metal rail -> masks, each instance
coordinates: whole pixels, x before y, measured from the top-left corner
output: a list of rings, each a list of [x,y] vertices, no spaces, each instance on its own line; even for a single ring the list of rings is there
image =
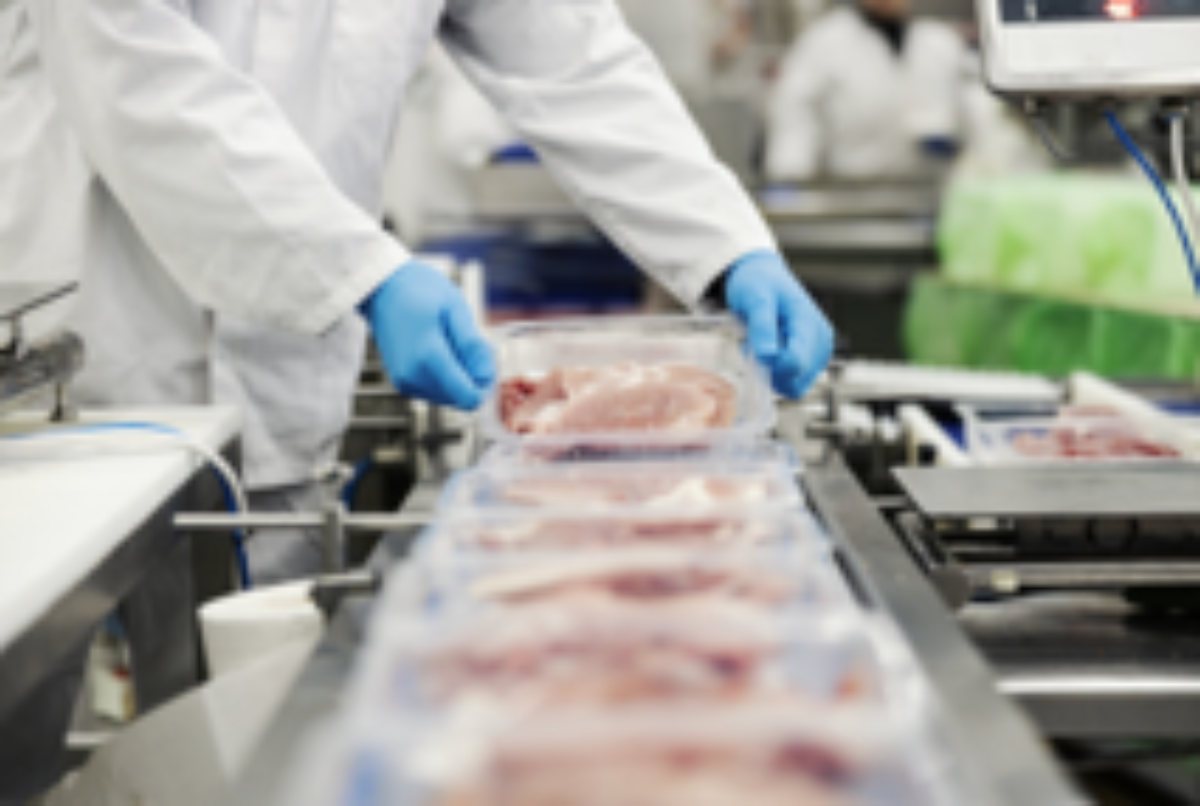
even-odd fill
[[[930,680],[940,704],[948,741],[958,750],[967,778],[979,783],[980,799],[970,801],[976,806],[987,796],[1001,804],[1051,806],[1087,803],[1055,765],[1029,721],[998,690],[988,666],[965,635],[862,488],[838,458],[826,466],[809,469],[806,484],[812,503],[859,573],[859,581],[881,613],[895,624],[909,645],[922,672]]]
[[[321,512],[306,513],[253,513],[242,515],[191,513],[178,514],[175,518],[175,528],[192,532],[216,531],[224,532],[271,528],[313,529],[322,528],[328,523],[329,514]],[[346,532],[377,532],[426,525],[434,521],[435,512],[415,513],[345,515],[339,520]]]

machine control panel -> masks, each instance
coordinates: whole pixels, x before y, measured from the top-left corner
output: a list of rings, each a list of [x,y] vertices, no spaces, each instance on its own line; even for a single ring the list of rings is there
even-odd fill
[[[987,80],[995,91],[1012,97],[1040,99],[1200,97],[1200,0],[976,0]]]

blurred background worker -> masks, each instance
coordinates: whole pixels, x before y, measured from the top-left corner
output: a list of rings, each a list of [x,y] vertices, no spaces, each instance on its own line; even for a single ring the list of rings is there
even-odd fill
[[[963,140],[965,44],[953,27],[941,21],[912,18],[910,0],[856,0],[827,12],[801,33],[784,60],[768,109],[768,137],[765,172],[772,181],[925,179],[935,177],[960,147]]]

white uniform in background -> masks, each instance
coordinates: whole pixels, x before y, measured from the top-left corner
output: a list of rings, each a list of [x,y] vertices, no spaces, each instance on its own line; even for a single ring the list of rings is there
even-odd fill
[[[801,34],[787,56],[770,102],[766,172],[773,181],[804,180],[820,177],[851,179],[919,178],[931,173],[933,164],[922,152],[921,141],[929,139],[962,140],[965,45],[949,25],[933,20],[913,20],[908,24],[901,53],[897,54],[882,34],[868,23],[855,7],[841,7],[830,12]]]
[[[408,83],[439,33],[445,47],[607,234],[685,301],[694,302],[713,278],[742,253],[772,245],[771,237],[733,177],[717,164],[647,52],[626,30],[611,0],[365,0],[349,3],[321,0],[0,0],[0,41],[5,43],[0,102],[0,280],[78,272],[85,288],[69,320],[87,339],[90,360],[78,387],[85,405],[234,403],[244,411],[246,476],[252,490],[301,484],[336,455],[367,334],[354,306],[410,255],[379,227],[384,167]]]
[[[712,49],[720,24],[716,0],[616,0],[628,24],[655,55],[674,86],[686,97],[698,97],[710,91],[712,72]]]
[[[425,64],[407,101],[388,171],[385,196],[387,210],[403,239],[415,245],[425,240],[480,232],[471,190],[471,175],[486,165],[499,150],[520,144],[518,135],[438,47]]]

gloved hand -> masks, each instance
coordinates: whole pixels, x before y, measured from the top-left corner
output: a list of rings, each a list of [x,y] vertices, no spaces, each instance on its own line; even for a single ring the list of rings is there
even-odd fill
[[[734,264],[726,276],[725,293],[727,306],[746,324],[750,349],[754,356],[769,369],[775,390],[785,397],[798,398],[813,384],[830,360],[834,343],[834,334],[829,322],[776,252],[763,251],[746,255]]]
[[[411,261],[392,274],[360,307],[371,327],[389,378],[402,394],[466,410],[474,410],[482,403],[485,392],[495,380],[496,371],[491,349],[476,327],[465,299],[449,279],[435,269],[418,261]]]

